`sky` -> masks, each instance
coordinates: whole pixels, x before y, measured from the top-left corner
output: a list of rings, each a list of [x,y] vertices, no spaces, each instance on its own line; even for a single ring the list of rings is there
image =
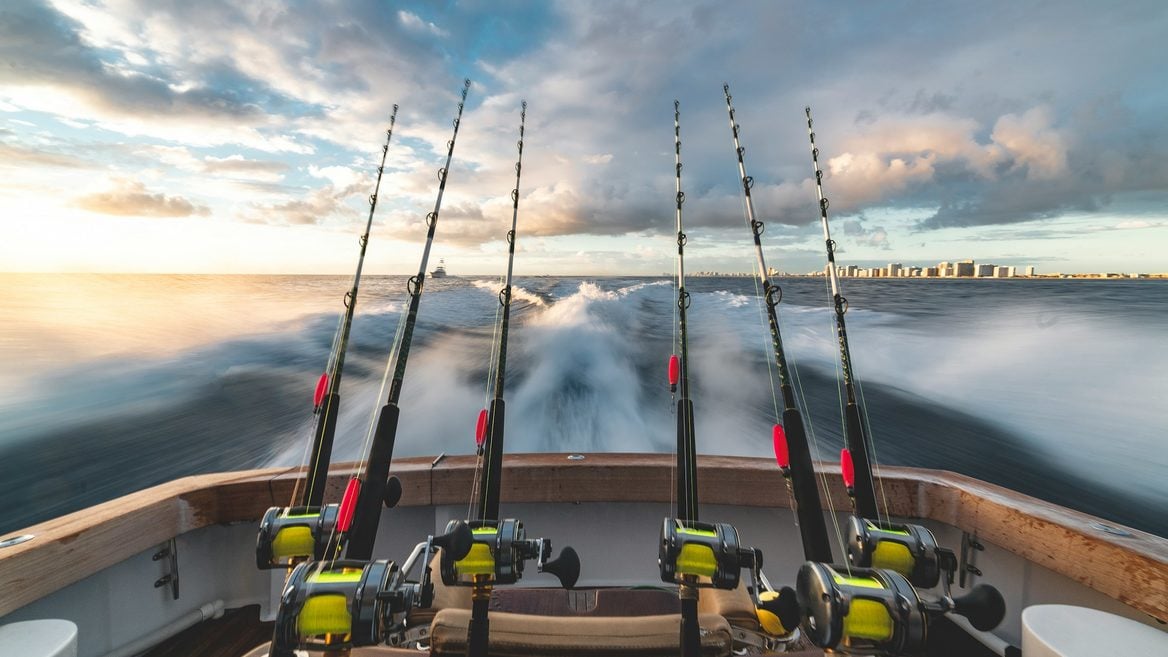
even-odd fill
[[[443,259],[450,274],[499,274],[505,269],[521,102],[528,101],[516,245],[517,274],[654,275],[672,271],[675,254],[673,100],[680,101],[687,270],[750,272],[754,258],[723,89],[729,83],[769,266],[793,273],[822,269],[825,257],[804,108],[811,107],[839,265],[924,264],[966,259],[1054,272],[1168,272],[1168,4],[1161,0],[1026,2],[717,2],[456,0],[447,2],[207,0],[6,0],[0,10],[0,271],[344,274],[354,269],[392,108],[398,104],[364,270],[375,275],[417,272],[464,78],[472,81],[459,130],[428,268]]]

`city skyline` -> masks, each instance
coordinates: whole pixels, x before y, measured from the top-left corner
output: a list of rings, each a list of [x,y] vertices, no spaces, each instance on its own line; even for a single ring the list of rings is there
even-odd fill
[[[717,2],[451,2],[348,0],[326,4],[151,3],[144,0],[11,0],[0,28],[0,271],[351,273],[391,109],[399,105],[368,252],[367,270],[388,275],[415,272],[463,78],[472,79],[432,255],[465,272],[504,268],[520,100],[529,102],[519,213],[517,274],[650,275],[671,267],[673,247],[673,99],[680,101],[687,258],[696,270],[749,271],[752,256],[722,83],[730,85],[768,262],[788,271],[811,271],[825,260],[803,108],[812,107],[839,263],[926,262],[967,257],[1065,272],[1160,271],[1168,242],[1168,97],[1160,92],[1168,5],[1152,0],[1126,0],[1104,6],[1087,0],[1038,6],[1001,0],[975,5],[738,2],[732,11]]]

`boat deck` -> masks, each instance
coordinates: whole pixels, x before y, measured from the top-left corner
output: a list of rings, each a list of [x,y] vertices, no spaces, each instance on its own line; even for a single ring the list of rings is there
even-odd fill
[[[142,657],[241,657],[259,645],[271,639],[274,622],[260,622],[258,604],[236,609],[227,610],[222,617],[198,624],[161,643],[142,655]]]

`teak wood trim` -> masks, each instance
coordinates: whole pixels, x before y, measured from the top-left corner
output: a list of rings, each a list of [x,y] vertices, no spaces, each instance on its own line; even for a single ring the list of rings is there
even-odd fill
[[[883,467],[878,481],[894,517],[931,519],[977,535],[1036,564],[1057,572],[1163,621],[1168,621],[1168,540],[1129,528],[1130,537],[1101,532],[1096,518],[958,474],[932,470]],[[35,539],[0,551],[0,616],[183,533],[214,524],[258,520],[268,507],[288,503],[302,469],[270,469],[186,477],[21,530]],[[669,502],[673,456],[665,454],[587,454],[583,460],[569,460],[565,454],[505,455],[502,500],[508,502]],[[768,458],[703,456],[699,458],[700,499],[706,504],[770,507],[789,507],[786,483]],[[396,459],[393,472],[403,484],[402,506],[465,504],[473,483],[474,456],[454,456],[432,463],[431,457]],[[816,467],[829,475],[831,501],[836,509],[849,508],[836,464],[820,464]],[[353,465],[338,465],[331,473],[325,499],[338,499]]]

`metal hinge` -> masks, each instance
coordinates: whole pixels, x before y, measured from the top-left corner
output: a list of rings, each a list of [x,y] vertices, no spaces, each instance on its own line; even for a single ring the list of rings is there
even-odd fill
[[[173,599],[177,600],[179,597],[179,576],[177,550],[177,544],[173,538],[166,543],[162,545],[159,549],[152,557],[152,561],[167,561],[169,568],[168,572],[166,572],[158,579],[154,583],[154,588],[160,588],[168,584],[170,585]]]
[[[959,584],[962,588],[966,587],[967,575],[971,580],[973,576],[983,576],[982,572],[974,563],[977,552],[984,551],[984,545],[979,542],[977,538],[976,533],[972,534],[964,531],[962,539],[959,574]]]

